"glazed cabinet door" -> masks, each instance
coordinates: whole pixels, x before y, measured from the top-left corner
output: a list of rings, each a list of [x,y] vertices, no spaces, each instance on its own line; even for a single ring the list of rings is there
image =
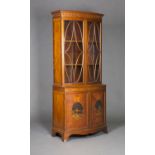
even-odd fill
[[[104,91],[95,91],[97,92],[93,92],[91,95],[92,109],[92,124],[93,128],[96,128],[104,125],[106,121],[105,120],[106,115],[104,114],[106,113],[105,109],[106,111],[105,106],[105,96]]]
[[[71,20],[64,20],[64,83],[68,84],[71,83],[83,83],[84,79],[84,69],[83,64],[84,66],[84,61],[83,38],[84,38],[83,34],[83,21]]]
[[[102,40],[101,35],[102,37],[101,25],[101,21],[88,21],[87,24],[87,36],[88,40],[87,49],[87,73],[88,71],[87,78],[87,82],[90,83],[101,83],[101,74],[102,68],[101,70],[102,62],[102,52],[101,54],[102,46]]]
[[[66,100],[65,104],[66,110],[65,109],[66,115],[66,128],[70,130],[72,130],[83,129],[88,127],[88,104],[86,100],[86,93],[82,93],[76,92],[78,93],[70,93],[66,94]]]

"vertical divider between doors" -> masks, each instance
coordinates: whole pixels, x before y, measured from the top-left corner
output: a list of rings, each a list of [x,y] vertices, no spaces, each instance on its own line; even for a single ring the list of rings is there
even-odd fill
[[[85,20],[83,21],[84,25],[83,28],[84,26],[84,32],[83,30],[84,34],[84,43],[83,41],[84,47],[84,82],[86,85],[87,82],[87,78],[88,80],[87,76],[88,78],[88,67],[87,69],[88,56],[87,52],[88,46],[88,39],[87,35],[88,37],[87,32],[88,34],[87,25],[87,20]]]
[[[91,128],[92,120],[92,114],[91,116],[92,110],[91,97],[91,92],[87,92],[87,98],[88,112],[88,128]]]

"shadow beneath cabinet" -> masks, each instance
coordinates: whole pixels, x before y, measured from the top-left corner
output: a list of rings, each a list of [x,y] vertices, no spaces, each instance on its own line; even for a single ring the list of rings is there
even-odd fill
[[[45,129],[48,134],[51,134],[51,128],[52,124],[51,123],[51,119],[49,118],[44,119],[46,118],[42,119],[39,120],[41,121],[37,122]]]
[[[125,122],[123,121],[115,121],[111,122],[108,122],[107,126],[108,128],[108,132],[111,132],[123,126],[125,126]]]

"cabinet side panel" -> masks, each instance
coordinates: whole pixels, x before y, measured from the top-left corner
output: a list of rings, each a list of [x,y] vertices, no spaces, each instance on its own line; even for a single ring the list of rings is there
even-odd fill
[[[59,18],[54,18],[53,21],[53,55],[54,71],[54,84],[61,84],[61,79],[62,81],[61,77],[62,79],[61,71],[62,67],[61,69],[61,22]]]
[[[56,128],[63,129],[64,119],[64,94],[63,92],[55,91],[54,90],[53,99],[53,127]]]

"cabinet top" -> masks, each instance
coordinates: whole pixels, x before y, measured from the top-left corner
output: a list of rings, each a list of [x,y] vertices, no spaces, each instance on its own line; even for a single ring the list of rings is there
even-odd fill
[[[50,13],[55,17],[72,17],[87,18],[102,18],[102,17],[104,14],[93,12],[84,11],[72,10],[57,10]]]

